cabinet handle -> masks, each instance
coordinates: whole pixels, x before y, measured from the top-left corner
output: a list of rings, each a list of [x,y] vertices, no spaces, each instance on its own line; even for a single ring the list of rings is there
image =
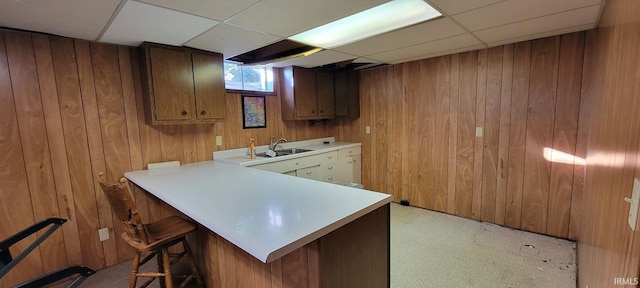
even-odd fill
[[[334,168],[331,166],[330,166],[326,169],[331,170]]]
[[[183,111],[182,110],[181,115],[185,116],[183,115],[187,115],[187,111]]]
[[[320,113],[323,113],[323,110],[320,110]]]
[[[347,152],[350,154],[354,153],[353,152],[353,150],[351,150]]]
[[[329,177],[328,179],[329,181],[333,181],[333,177]]]
[[[332,156],[328,156],[327,159],[331,160],[332,158]]]
[[[309,171],[305,173],[308,175],[312,175],[310,174],[313,172]]]
[[[201,115],[206,115],[207,113],[207,112],[203,110],[202,112],[201,110]]]
[[[351,164],[355,162],[353,161],[348,161],[347,164]]]
[[[299,165],[299,162],[296,162],[295,165]]]
[[[315,114],[315,110],[312,110],[311,113],[314,114]]]

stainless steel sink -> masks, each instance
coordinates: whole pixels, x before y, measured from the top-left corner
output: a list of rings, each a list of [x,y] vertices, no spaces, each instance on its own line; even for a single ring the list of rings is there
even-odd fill
[[[295,148],[291,148],[289,149],[285,149],[279,150],[281,149],[274,151],[276,152],[276,156],[275,157],[302,153],[312,151],[314,150]],[[266,152],[262,152],[260,153],[256,153],[256,156],[263,157],[271,157],[267,155],[266,156]]]

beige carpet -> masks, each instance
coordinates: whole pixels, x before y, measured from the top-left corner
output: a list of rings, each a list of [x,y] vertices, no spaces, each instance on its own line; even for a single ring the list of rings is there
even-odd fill
[[[576,279],[575,242],[568,241],[479,222],[423,209],[391,204],[391,286],[395,288],[462,287],[512,287],[525,288],[529,287],[560,288],[575,287]],[[86,280],[81,287],[101,288],[127,287],[130,261],[100,271]],[[150,261],[146,269],[155,269],[155,261]],[[155,281],[150,287],[159,287]]]
[[[391,206],[391,286],[396,288],[413,287],[524,287],[567,288],[576,286],[576,251],[574,242],[511,229],[418,208],[395,205]]]

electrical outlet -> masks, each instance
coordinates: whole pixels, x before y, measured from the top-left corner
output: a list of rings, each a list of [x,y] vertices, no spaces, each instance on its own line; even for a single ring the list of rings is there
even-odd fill
[[[103,229],[99,229],[99,237],[100,241],[105,241],[109,239],[110,237],[109,233],[109,229],[107,228],[101,228]]]
[[[371,132],[371,127],[370,126],[366,126],[365,129],[366,134],[370,134]]]
[[[478,137],[483,137],[483,127],[476,127],[476,129],[475,136]]]
[[[634,181],[633,190],[631,199],[625,198],[625,201],[630,202],[629,214],[628,223],[630,227],[633,231],[635,231],[637,226],[637,220],[638,206],[640,199],[640,179],[635,178]]]
[[[222,136],[216,136],[216,144],[217,146],[221,146],[223,145]]]

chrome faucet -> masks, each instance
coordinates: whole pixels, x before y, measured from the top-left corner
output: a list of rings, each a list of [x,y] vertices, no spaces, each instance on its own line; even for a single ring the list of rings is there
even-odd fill
[[[269,150],[275,151],[277,145],[280,143],[288,142],[289,141],[285,138],[280,138],[276,140],[276,137],[274,136],[272,136],[271,141],[269,146]]]

